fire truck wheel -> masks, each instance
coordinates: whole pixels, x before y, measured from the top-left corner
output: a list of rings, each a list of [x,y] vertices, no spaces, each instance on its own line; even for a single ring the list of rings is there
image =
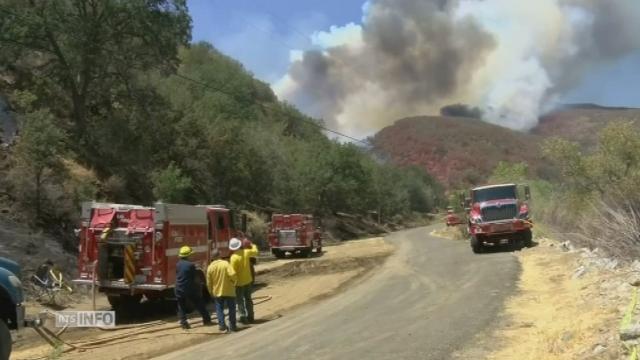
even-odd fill
[[[316,250],[317,254],[321,254],[322,252],[322,247],[320,246],[316,248]]]
[[[120,295],[108,295],[107,298],[109,303],[113,309],[114,309],[118,308],[121,304],[121,300]]]
[[[280,250],[274,249],[273,248],[272,252],[275,257],[279,259],[281,259],[285,257],[285,252]]]
[[[480,253],[482,253],[484,249],[484,247],[477,238],[478,237],[472,236],[470,241],[471,243],[471,247],[473,252],[477,254]]]
[[[4,320],[0,320],[0,360],[8,360],[11,352],[12,346],[12,340],[11,335],[9,329]]]
[[[124,312],[128,312],[134,310],[140,302],[142,298],[142,294],[129,295],[123,294],[118,295],[112,295],[108,296],[108,300],[113,309],[114,310],[121,313]]]

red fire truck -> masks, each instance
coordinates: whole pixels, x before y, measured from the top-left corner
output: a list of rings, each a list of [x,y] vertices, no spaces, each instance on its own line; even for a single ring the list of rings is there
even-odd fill
[[[79,278],[73,281],[79,284],[95,284],[100,292],[105,292],[113,308],[130,306],[139,302],[143,295],[149,299],[173,297],[173,288],[175,284],[175,268],[180,247],[188,244],[195,252],[191,257],[200,271],[200,279],[204,281],[204,271],[211,260],[211,252],[217,248],[221,254],[228,254],[228,243],[230,238],[236,234],[232,211],[222,206],[199,206],[157,203],[153,207],[119,204],[88,202],[82,206],[82,223],[79,232]],[[100,237],[108,224],[112,230],[103,242]]]
[[[469,198],[463,198],[463,204],[468,212],[468,232],[470,236],[470,243],[474,253],[484,252],[485,247],[516,243],[526,247],[532,246],[532,230],[533,224],[530,218],[530,210],[528,202],[531,198],[529,185],[521,185],[522,191],[518,192],[518,184],[501,184],[478,187],[471,189]]]
[[[287,252],[299,254],[303,256],[310,256],[314,248],[318,254],[322,252],[322,243],[321,230],[317,225],[312,215],[302,214],[273,214],[271,222],[269,226],[268,238],[272,254],[278,258],[283,258]]]

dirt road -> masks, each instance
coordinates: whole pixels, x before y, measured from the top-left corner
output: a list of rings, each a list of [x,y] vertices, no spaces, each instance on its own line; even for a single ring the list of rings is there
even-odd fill
[[[373,359],[445,359],[480,333],[489,333],[507,297],[513,293],[519,272],[519,265],[515,256],[507,252],[473,255],[466,242],[446,240],[429,235],[434,227],[430,227],[396,233],[387,238],[396,248],[396,252],[371,276],[353,285],[340,294],[322,303],[301,307],[286,317],[205,343],[162,356],[163,360],[178,359],[183,360],[208,358],[212,356],[242,359],[329,359],[350,358]]]

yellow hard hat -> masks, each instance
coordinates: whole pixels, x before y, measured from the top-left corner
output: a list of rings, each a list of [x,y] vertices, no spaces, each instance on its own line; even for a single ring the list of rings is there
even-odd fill
[[[179,253],[179,257],[186,257],[190,256],[193,252],[192,248],[189,246],[182,246],[180,249]]]

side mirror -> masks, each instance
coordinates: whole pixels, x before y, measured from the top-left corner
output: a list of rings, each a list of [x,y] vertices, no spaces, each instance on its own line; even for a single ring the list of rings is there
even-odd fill
[[[466,212],[470,211],[471,207],[471,199],[469,198],[464,198],[463,206]]]
[[[524,188],[524,192],[525,198],[526,200],[530,200],[531,198],[530,188],[529,185],[525,185]]]
[[[466,204],[465,206],[466,202],[465,204],[466,198],[465,200],[465,195],[464,193],[460,193],[459,196],[460,206],[463,208],[465,208]]]

